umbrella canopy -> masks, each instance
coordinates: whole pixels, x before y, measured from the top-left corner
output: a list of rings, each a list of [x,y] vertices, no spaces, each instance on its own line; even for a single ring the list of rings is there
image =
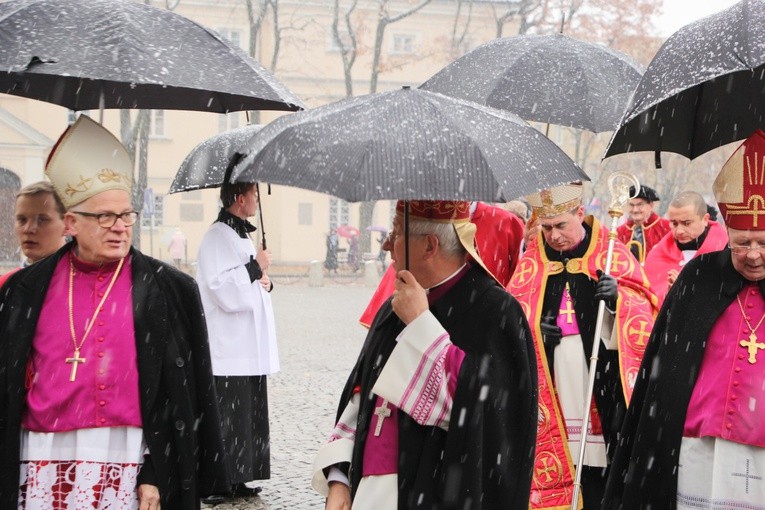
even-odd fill
[[[586,129],[594,132],[611,131],[616,127],[644,70],[624,54],[601,45],[586,42],[560,34],[550,35],[524,35],[493,40],[476,48],[448,65],[419,87],[423,89],[477,102],[481,104],[510,111],[529,121],[535,121]]]
[[[348,225],[341,225],[337,227],[337,232],[338,236],[347,238],[356,237],[360,236],[360,231],[357,227]]]
[[[650,64],[636,90],[634,97],[608,147],[606,157],[626,152],[647,151],[665,151],[677,153],[692,159],[717,147],[746,138],[756,129],[765,127],[765,38],[765,0],[744,0],[725,10],[681,28],[664,43]]]
[[[513,114],[423,90],[405,89],[351,98],[277,119],[263,128],[250,141],[247,157],[234,169],[233,179],[243,181],[259,181],[288,185],[330,194],[349,201],[370,201],[383,199],[466,200],[504,201],[558,184],[589,178],[565,153],[541,133]]]
[[[54,103],[75,110],[107,108],[181,109],[224,113],[242,110],[299,110],[303,104],[269,72],[238,48],[229,43],[212,31],[178,14],[128,0],[12,0],[0,4],[0,92]]]
[[[195,147],[186,157],[182,163],[170,187],[169,194],[180,192],[221,186],[224,178],[225,171],[233,155],[237,152],[244,152],[247,143],[253,135],[261,129],[262,125],[250,125],[221,133],[205,140]]]

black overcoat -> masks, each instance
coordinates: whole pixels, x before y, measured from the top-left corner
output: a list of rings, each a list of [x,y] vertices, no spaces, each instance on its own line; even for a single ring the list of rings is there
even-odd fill
[[[200,507],[200,496],[230,491],[222,461],[223,453],[205,322],[197,287],[193,278],[164,263],[131,249],[134,317],[142,420],[145,440],[152,456],[139,473],[139,480],[159,486],[162,509],[167,510],[186,510]],[[56,265],[72,246],[71,242],[53,255],[13,275],[0,290],[0,510],[13,510],[17,508],[19,477],[20,429],[25,400],[25,372],[40,311]],[[66,333],[66,324],[61,324],[61,332]]]
[[[420,426],[404,412],[399,412],[399,450],[398,459],[399,509],[452,509],[470,510],[489,509],[526,510],[528,506],[537,424],[537,380],[535,354],[528,323],[518,303],[478,266],[474,266],[443,296],[430,306],[430,310],[449,333],[452,342],[466,353],[459,375],[448,432],[436,427]],[[338,411],[338,421],[357,384],[360,388],[361,397],[352,465],[360,467],[375,400],[371,391],[404,326],[393,312],[389,299],[378,312],[369,332],[360,356],[344,390]],[[363,474],[360,470],[352,467],[349,476],[353,495]]]
[[[676,509],[677,473],[680,448],[688,406],[701,364],[709,332],[719,316],[730,306],[747,281],[732,266],[730,249],[701,255],[693,259],[684,267],[669,293],[657,318],[648,343],[614,457],[604,499],[604,509]],[[759,288],[765,296],[763,281]]]

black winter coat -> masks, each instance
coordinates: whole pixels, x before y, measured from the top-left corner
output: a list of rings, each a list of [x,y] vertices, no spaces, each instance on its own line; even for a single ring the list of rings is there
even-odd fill
[[[420,425],[404,412],[399,412],[398,509],[524,510],[528,508],[537,424],[537,381],[535,353],[528,323],[518,302],[479,267],[475,265],[443,296],[430,306],[430,311],[449,333],[452,342],[466,353],[459,373],[449,430]],[[371,390],[396,344],[396,338],[405,326],[391,309],[390,298],[378,311],[356,365],[346,385],[338,411],[338,419],[351,397],[355,386],[360,385],[361,398],[352,465],[349,475],[354,496],[361,478],[364,448],[375,403],[374,395]]]
[[[677,476],[680,448],[688,406],[698,375],[710,331],[717,319],[734,301],[746,282],[733,266],[729,248],[721,251],[704,254],[691,260],[684,268],[670,290],[655,323],[645,353],[614,457],[604,499],[603,510],[652,509],[672,510],[676,508]],[[760,290],[765,296],[765,281],[760,281]]]

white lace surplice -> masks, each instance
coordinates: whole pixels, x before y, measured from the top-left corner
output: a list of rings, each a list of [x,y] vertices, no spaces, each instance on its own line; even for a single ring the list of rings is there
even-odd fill
[[[110,427],[104,428],[83,429],[67,432],[44,433],[22,430],[21,437],[19,510],[75,510],[83,508],[91,508],[101,510],[138,510],[138,502],[136,490],[137,477],[146,450],[141,429],[136,427]]]

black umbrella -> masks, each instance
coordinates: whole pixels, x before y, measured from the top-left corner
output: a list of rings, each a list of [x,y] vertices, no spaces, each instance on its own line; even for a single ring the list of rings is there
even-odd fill
[[[258,132],[249,143],[248,156],[234,171],[234,180],[250,182],[262,181],[299,187],[329,194],[351,201],[367,201],[383,199],[467,200],[504,201],[562,183],[588,179],[586,175],[559,147],[514,114],[423,90],[406,89],[351,98],[277,119]]]
[[[218,112],[245,110],[299,110],[303,104],[269,72],[238,48],[227,42],[212,31],[180,15],[140,3],[123,0],[12,0],[0,4],[0,92],[41,100],[76,110],[105,108],[179,109]]]
[[[604,46],[579,40],[559,34],[551,35],[524,35],[493,40],[476,48],[448,65],[424,83],[419,88],[476,102],[515,113],[524,119],[585,129],[595,132],[611,131],[615,128],[644,69],[624,54]]]
[[[626,152],[647,151],[666,151],[680,154],[692,159],[715,148],[747,137],[756,129],[765,126],[765,0],[744,0],[729,8],[681,28],[667,40],[653,59],[636,89],[634,97],[608,147],[606,157]]]
[[[262,127],[261,125],[248,125],[243,127],[221,133],[205,140],[196,146],[186,157],[182,163],[170,187],[169,194],[199,189],[220,187],[226,177],[230,178],[233,168],[240,160],[247,143]],[[266,249],[267,245],[266,241],[262,208],[262,201],[259,197],[258,206],[261,229],[262,248]],[[256,182],[258,196],[260,197],[259,187]],[[267,192],[270,193],[270,184]]]
[[[187,191],[221,186],[227,166],[236,152],[244,152],[248,141],[263,127],[260,125],[249,125],[221,133],[211,137],[198,144],[186,157],[182,163],[169,189],[169,194]]]

